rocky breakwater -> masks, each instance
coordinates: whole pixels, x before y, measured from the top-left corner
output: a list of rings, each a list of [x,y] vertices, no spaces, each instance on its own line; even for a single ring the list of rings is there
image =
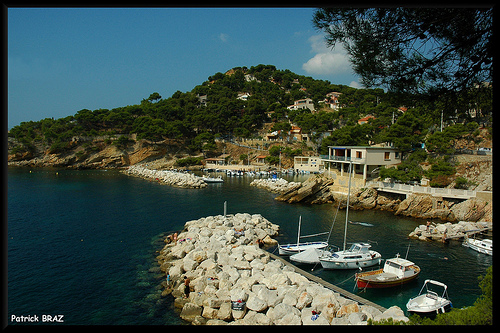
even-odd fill
[[[467,200],[459,199],[451,199],[438,196],[433,196],[429,194],[420,194],[414,193],[407,196],[384,192],[380,192],[373,188],[354,189],[351,193],[350,203],[353,209],[363,210],[364,209],[376,209],[394,212],[395,215],[400,215],[426,219],[438,219],[451,222],[461,221],[484,222],[492,222],[492,205],[489,201],[477,198],[472,198]]]
[[[474,231],[487,230],[492,227],[492,223],[486,222],[473,222],[462,221],[453,224],[449,222],[445,223],[437,224],[429,222],[425,225],[420,225],[413,230],[409,235],[410,238],[417,239],[424,241],[444,241],[448,239],[453,239],[460,240],[467,234]]]
[[[206,182],[202,178],[192,174],[173,171],[165,170],[159,170],[149,169],[145,167],[138,165],[134,165],[129,167],[123,171],[127,175],[139,177],[146,179],[157,181],[160,183],[172,186],[186,188],[203,188],[207,186]]]
[[[262,188],[274,193],[283,193],[297,189],[301,187],[303,183],[297,182],[289,182],[281,178],[275,179],[267,178],[269,179],[256,179],[251,182],[249,186],[254,186],[258,188]]]
[[[390,318],[407,321],[403,311],[397,307],[392,307],[383,312],[373,307],[359,304],[332,291],[294,271],[293,267],[273,258],[256,244],[257,240],[262,240],[269,245],[275,242],[272,238],[278,234],[279,226],[271,223],[259,214],[251,215],[247,213],[223,216],[211,216],[187,222],[183,230],[177,237],[177,241],[166,244],[157,257],[161,270],[167,273],[170,281],[162,283],[166,288],[162,294],[170,294],[175,298],[174,305],[180,309],[180,318],[197,325],[287,325],[300,325],[367,324],[368,319],[380,320]],[[189,296],[185,296],[185,278],[188,279]]]
[[[291,203],[301,202],[313,204],[328,203],[333,203],[333,196],[330,187],[334,184],[334,180],[326,175],[318,174],[310,177],[298,186],[293,187],[283,192],[274,199],[276,200]]]

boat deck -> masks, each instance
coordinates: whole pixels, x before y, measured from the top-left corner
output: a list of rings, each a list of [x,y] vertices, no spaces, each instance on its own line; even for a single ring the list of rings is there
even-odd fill
[[[296,272],[301,274],[310,280],[320,284],[327,288],[336,292],[347,298],[355,301],[361,304],[368,305],[376,308],[382,312],[386,311],[386,308],[372,302],[359,296],[349,292],[322,279],[301,269],[279,256],[272,253],[268,252],[271,258],[276,259],[281,261],[285,264],[292,267]]]
[[[381,282],[387,282],[399,280],[396,274],[384,272],[380,272],[382,273],[372,274],[359,274],[358,276],[364,280],[366,281]],[[367,272],[370,273],[372,272]]]

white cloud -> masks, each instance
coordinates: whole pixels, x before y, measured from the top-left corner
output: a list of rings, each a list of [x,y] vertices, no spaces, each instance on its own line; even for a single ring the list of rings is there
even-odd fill
[[[227,42],[227,41],[229,37],[229,35],[224,33],[220,33],[218,37],[222,42]]]
[[[360,89],[364,87],[357,81],[352,81],[349,85],[350,87]]]
[[[309,38],[309,42],[311,43],[311,52],[316,54],[301,66],[307,73],[312,74],[328,75],[331,74],[343,74],[350,73],[351,67],[350,63],[349,63],[347,54],[343,47],[339,45],[332,49],[328,48],[325,43],[322,35],[314,35]]]

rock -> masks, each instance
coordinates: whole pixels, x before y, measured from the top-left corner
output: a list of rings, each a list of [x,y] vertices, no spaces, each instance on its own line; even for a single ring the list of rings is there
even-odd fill
[[[200,316],[202,313],[203,309],[202,307],[190,302],[187,302],[183,307],[180,316],[183,320],[189,321],[193,321],[194,320],[196,316]]]
[[[280,201],[291,203],[301,202],[310,203],[320,203],[327,202],[331,201],[331,194],[329,188],[333,184],[334,180],[325,175],[313,175],[304,182],[299,186],[290,189],[284,192],[275,198],[275,200]]]
[[[255,295],[251,295],[248,300],[246,304],[247,308],[256,312],[261,312],[267,309],[267,303]]]
[[[397,306],[393,306],[388,309],[382,313],[376,316],[375,315],[374,321],[380,321],[380,320],[392,318],[394,322],[395,321],[401,321],[408,322],[409,320],[404,314],[403,310]]]
[[[278,325],[281,323],[281,319],[283,319],[286,315],[290,313],[294,313],[296,315],[300,318],[300,313],[298,309],[290,305],[283,303],[279,304],[273,308],[269,308],[267,315],[272,322],[276,325]]]
[[[217,314],[217,319],[223,320],[226,321],[230,321],[232,318],[231,302],[224,302],[222,303],[221,304],[219,310]]]
[[[212,308],[208,306],[204,306],[203,309],[202,313],[202,317],[209,319],[217,319],[218,313],[218,309]]]
[[[367,318],[366,320],[370,319],[374,319],[377,316],[382,314],[382,312],[378,309],[374,307],[367,305],[362,305],[360,309],[360,311],[366,314]]]
[[[301,320],[303,325],[330,325],[330,321],[326,318],[324,317],[323,313],[319,314],[320,315],[313,313],[313,312],[312,308],[308,307],[302,309],[301,314]]]
[[[278,245],[278,242],[274,239],[273,239],[268,235],[266,235],[262,240],[262,242],[266,245],[270,246],[274,246]]]
[[[305,307],[309,306],[311,303],[313,299],[313,297],[305,291],[301,293],[297,300],[297,302],[295,306],[300,310],[301,310]]]
[[[357,312],[359,312],[359,308],[357,303],[353,303],[346,305],[342,305],[338,311],[337,310],[336,316],[337,318],[346,315]]]
[[[348,318],[350,324],[355,325],[365,325],[367,324],[366,319],[367,321],[367,315],[363,313],[359,312],[355,312],[350,314],[349,314],[347,318]]]

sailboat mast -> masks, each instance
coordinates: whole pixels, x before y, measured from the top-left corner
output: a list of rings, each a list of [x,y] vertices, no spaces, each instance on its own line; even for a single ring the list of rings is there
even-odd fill
[[[344,236],[343,251],[347,250],[346,249],[346,244],[347,228],[348,220],[349,204],[350,198],[351,180],[351,175],[352,165],[352,161],[350,161],[349,170],[348,192],[347,201],[346,214],[345,229]]]
[[[301,222],[301,214],[299,217],[298,231],[297,242],[297,249],[299,249],[300,234]]]

